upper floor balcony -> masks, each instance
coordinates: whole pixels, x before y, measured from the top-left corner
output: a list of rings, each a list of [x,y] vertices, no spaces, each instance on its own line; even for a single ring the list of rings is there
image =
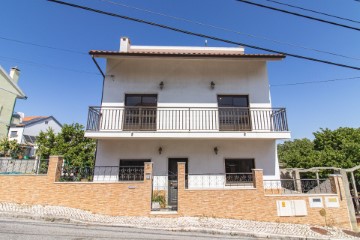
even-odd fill
[[[290,138],[285,108],[256,108],[234,107],[89,107],[88,119],[85,136],[98,139],[103,138],[228,138],[232,139],[237,138],[256,139],[260,138],[277,139],[285,139]]]

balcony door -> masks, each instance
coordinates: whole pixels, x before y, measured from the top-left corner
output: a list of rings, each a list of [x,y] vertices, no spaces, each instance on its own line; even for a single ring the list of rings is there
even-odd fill
[[[125,99],[124,122],[123,129],[129,131],[151,131],[156,130],[157,98],[157,94],[126,94]]]
[[[249,107],[249,101],[247,95],[218,95],[217,101],[218,99],[219,123],[219,131],[246,131],[251,130],[250,114]]]

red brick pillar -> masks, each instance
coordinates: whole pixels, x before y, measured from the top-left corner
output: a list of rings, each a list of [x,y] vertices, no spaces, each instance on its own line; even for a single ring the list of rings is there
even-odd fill
[[[179,214],[182,212],[182,206],[183,194],[185,190],[185,168],[186,163],[184,162],[178,162],[178,210],[177,210]]]
[[[150,212],[152,207],[151,205],[152,203],[152,188],[153,168],[153,162],[145,162],[144,165],[144,181],[146,192],[145,194],[146,198],[145,198],[148,203],[149,209]]]
[[[61,174],[61,170],[63,162],[63,157],[61,156],[50,156],[49,159],[48,172],[47,174],[51,181],[55,182],[59,181]]]
[[[262,192],[264,191],[263,186],[263,170],[261,169],[253,169],[252,172],[253,174],[253,178],[254,186],[258,191],[262,191]]]

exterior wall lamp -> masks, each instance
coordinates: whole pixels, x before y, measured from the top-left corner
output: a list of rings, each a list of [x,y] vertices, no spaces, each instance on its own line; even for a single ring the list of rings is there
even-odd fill
[[[214,89],[215,88],[215,84],[212,80],[210,84],[211,89]]]
[[[218,153],[218,147],[214,147],[214,149],[213,149],[215,154],[217,155]]]
[[[159,147],[158,150],[160,156],[162,153],[162,149],[163,151],[162,147]]]
[[[159,85],[159,89],[160,87],[161,91],[164,87],[164,82],[162,80]]]

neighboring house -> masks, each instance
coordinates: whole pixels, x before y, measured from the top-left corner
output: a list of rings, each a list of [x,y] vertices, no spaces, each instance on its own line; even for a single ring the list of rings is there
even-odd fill
[[[5,70],[0,66],[0,139],[7,136],[9,127],[10,127],[12,115],[15,107],[16,99],[26,99],[27,97],[19,87],[18,84],[20,70],[15,67],[11,69],[10,74],[7,74]]]
[[[144,162],[153,162],[154,188],[167,191],[168,205],[176,205],[177,162],[186,162],[187,184],[189,188],[220,188],[252,184],[252,168],[264,169],[264,180],[279,179],[280,175],[276,146],[276,140],[290,138],[285,109],[272,107],[267,70],[267,62],[281,60],[286,56],[274,54],[245,54],[242,47],[231,48],[221,47],[175,47],[131,46],[129,38],[121,38],[120,51],[90,51],[92,57],[105,58],[107,62],[101,107],[90,107],[89,112],[87,130],[85,136],[98,140],[94,177],[94,181],[117,181],[142,180]]]
[[[26,156],[34,156],[34,150],[36,138],[42,130],[44,132],[50,128],[53,129],[54,133],[58,133],[62,130],[62,125],[52,116],[30,116],[26,117],[21,113],[15,113],[13,117],[14,122],[11,126],[9,130],[9,134],[8,136],[9,140],[15,140],[19,143],[27,147],[27,151],[25,153]]]

